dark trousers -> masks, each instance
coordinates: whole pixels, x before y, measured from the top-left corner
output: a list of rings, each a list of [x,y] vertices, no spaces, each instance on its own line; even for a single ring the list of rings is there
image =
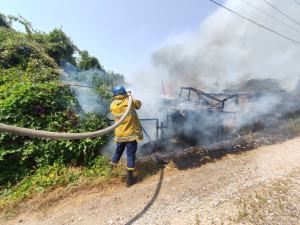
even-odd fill
[[[117,147],[116,151],[113,156],[111,164],[113,165],[117,165],[126,147],[127,159],[127,165],[126,170],[128,171],[132,171],[134,170],[136,155],[137,147],[137,143],[136,141],[132,141],[130,142],[117,142]]]

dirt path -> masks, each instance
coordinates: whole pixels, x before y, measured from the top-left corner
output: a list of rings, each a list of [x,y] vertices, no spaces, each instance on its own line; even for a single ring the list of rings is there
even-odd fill
[[[229,155],[216,162],[208,164],[192,170],[173,172],[169,172],[167,168],[160,170],[160,174],[144,182],[106,197],[96,197],[91,201],[73,207],[71,202],[67,202],[63,205],[48,211],[45,215],[35,216],[29,214],[20,216],[6,224],[119,224],[259,224],[300,224],[300,171],[300,137],[282,143],[260,148],[238,155]]]

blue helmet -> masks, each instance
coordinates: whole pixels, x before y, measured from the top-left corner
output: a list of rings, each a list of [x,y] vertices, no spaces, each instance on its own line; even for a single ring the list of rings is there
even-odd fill
[[[114,97],[118,95],[127,95],[127,93],[124,87],[122,86],[117,86],[115,87],[114,87],[113,91]]]

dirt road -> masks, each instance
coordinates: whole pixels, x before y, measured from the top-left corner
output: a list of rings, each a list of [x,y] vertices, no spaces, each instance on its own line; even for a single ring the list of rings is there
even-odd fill
[[[20,216],[6,224],[102,224],[259,224],[300,224],[300,171],[300,137],[278,144],[265,147],[261,147],[251,151],[237,155],[228,155],[222,159],[191,170],[173,172],[167,167],[154,177],[130,188],[122,190],[112,195],[103,197],[97,197],[80,205],[74,206],[71,200],[45,213],[35,216],[29,212]]]

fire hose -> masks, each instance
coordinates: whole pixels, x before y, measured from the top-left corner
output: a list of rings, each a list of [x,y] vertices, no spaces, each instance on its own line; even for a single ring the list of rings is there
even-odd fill
[[[130,111],[132,104],[132,96],[129,96],[129,99],[127,108],[125,112],[121,118],[115,123],[113,125],[101,130],[96,131],[87,133],[66,133],[52,132],[37,130],[8,125],[0,123],[0,132],[5,132],[24,136],[28,136],[41,138],[56,139],[81,139],[92,138],[100,136],[108,133],[112,131],[120,125],[125,119]]]

